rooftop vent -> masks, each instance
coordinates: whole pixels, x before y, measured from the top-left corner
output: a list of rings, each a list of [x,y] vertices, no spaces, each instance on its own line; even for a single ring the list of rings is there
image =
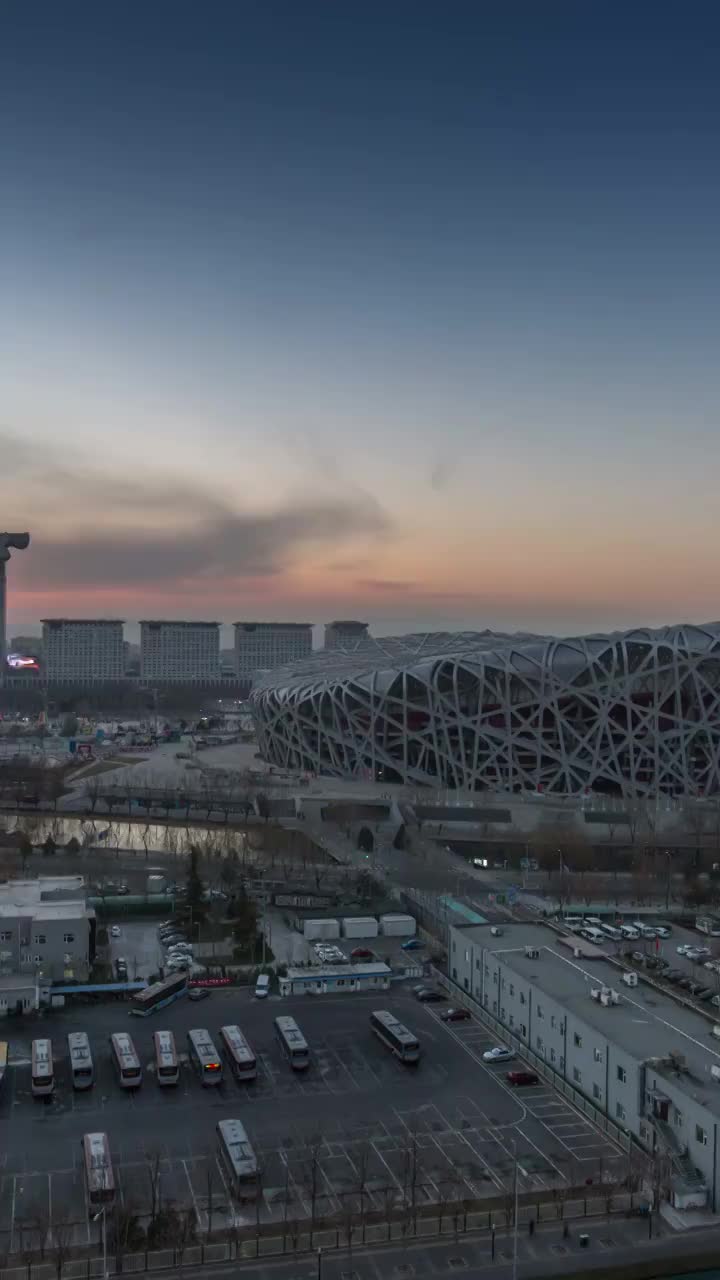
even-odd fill
[[[638,987],[638,975],[634,972],[627,972],[622,975],[623,982],[630,987]]]
[[[720,1082],[720,1066],[713,1064],[710,1068],[710,1072],[711,1076],[716,1082]]]
[[[686,1058],[684,1054],[675,1050],[671,1050],[668,1055],[670,1067],[677,1072],[687,1072],[688,1068]]]
[[[533,959],[539,959],[540,952],[538,948],[530,946],[525,946],[525,957]]]
[[[496,926],[491,926],[491,935],[495,937],[499,937],[503,935],[503,929]]]

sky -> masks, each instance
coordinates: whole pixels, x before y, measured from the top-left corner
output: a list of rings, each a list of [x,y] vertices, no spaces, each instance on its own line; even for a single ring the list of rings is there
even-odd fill
[[[47,615],[291,620],[366,619],[377,634],[434,628],[499,628],[565,633],[718,617],[718,573],[720,116],[718,3],[602,0],[215,0],[91,1],[4,0],[0,22],[0,529],[29,529],[33,542],[9,564],[9,630],[32,629]]]

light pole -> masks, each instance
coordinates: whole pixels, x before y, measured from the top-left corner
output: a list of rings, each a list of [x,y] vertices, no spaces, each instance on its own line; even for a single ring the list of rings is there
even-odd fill
[[[101,1210],[93,1217],[93,1222],[97,1222],[101,1217],[102,1221],[102,1238],[103,1260],[103,1271],[102,1269],[103,1280],[107,1280],[108,1275],[107,1266],[107,1245],[106,1222],[106,1210],[107,1206],[103,1206]]]
[[[517,1145],[516,1139],[513,1139],[514,1173],[514,1190],[513,1237],[513,1251],[512,1280],[517,1280],[518,1254],[518,1219],[519,1197],[518,1174]]]

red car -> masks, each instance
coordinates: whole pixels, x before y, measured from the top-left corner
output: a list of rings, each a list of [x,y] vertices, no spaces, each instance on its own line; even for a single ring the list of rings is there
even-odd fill
[[[351,958],[360,960],[371,959],[373,958],[373,953],[370,949],[363,947],[357,947],[351,951]]]
[[[515,1070],[507,1073],[506,1079],[512,1086],[525,1086],[536,1085],[540,1082],[537,1074],[533,1072],[524,1070]]]
[[[453,1007],[445,1010],[440,1013],[441,1019],[445,1022],[457,1022],[466,1020],[470,1020],[471,1016],[470,1012],[464,1008],[459,1008]]]

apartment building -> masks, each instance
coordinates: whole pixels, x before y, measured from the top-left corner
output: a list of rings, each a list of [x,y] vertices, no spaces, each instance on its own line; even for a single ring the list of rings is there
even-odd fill
[[[219,680],[220,674],[220,623],[213,621],[142,620],[140,624],[141,633],[140,652],[140,677],[146,681],[197,683]]]
[[[112,681],[124,679],[123,621],[111,619],[80,619],[54,618],[42,620],[43,634],[44,672],[47,680],[60,683]]]
[[[536,1069],[566,1082],[620,1129],[631,1135],[648,1153],[662,1153],[671,1171],[672,1199],[676,1208],[707,1206],[717,1213],[720,1200],[720,1039],[714,1033],[713,1021],[608,959],[599,950],[570,938],[563,941],[551,929],[538,925],[507,925],[494,937],[488,925],[449,929],[449,963],[451,980],[481,1007],[487,1019]]]
[[[235,660],[235,672],[238,677],[251,678],[258,670],[267,671],[308,657],[312,651],[312,623],[254,622],[236,622],[234,626],[235,636],[234,648]]]
[[[42,983],[60,980],[87,981],[95,953],[95,912],[86,905],[85,887],[82,877],[42,877],[36,880],[16,880],[0,885],[0,1001],[5,978],[26,976]]]
[[[348,620],[340,620],[327,623],[324,629],[324,649],[329,650],[341,649],[351,651],[361,643],[369,638],[369,624],[365,622]]]

